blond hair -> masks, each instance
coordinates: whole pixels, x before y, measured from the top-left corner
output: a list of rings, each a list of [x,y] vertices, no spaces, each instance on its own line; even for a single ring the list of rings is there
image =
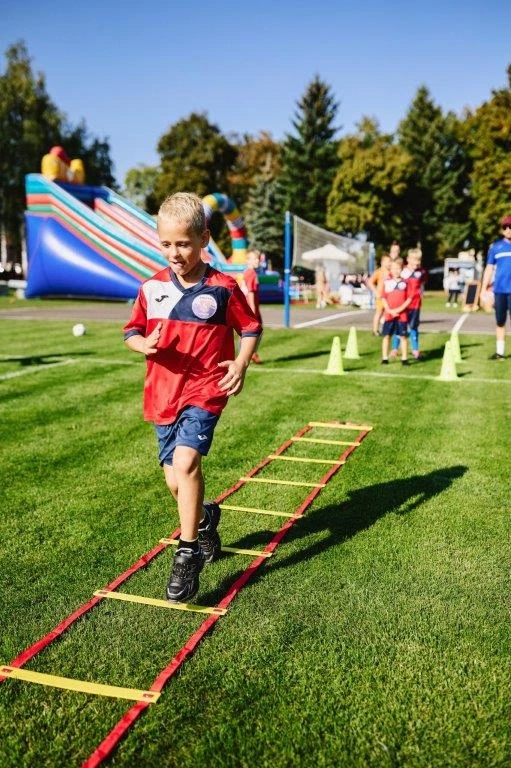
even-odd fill
[[[167,220],[171,219],[185,225],[193,232],[198,235],[202,235],[207,228],[207,224],[203,205],[201,200],[195,193],[179,192],[165,198],[159,209],[157,216],[158,221],[163,219]]]
[[[422,259],[422,252],[420,248],[417,247],[408,249],[407,254],[407,258],[414,258]]]

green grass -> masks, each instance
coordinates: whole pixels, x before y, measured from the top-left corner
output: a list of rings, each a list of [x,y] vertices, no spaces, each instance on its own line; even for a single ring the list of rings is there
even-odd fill
[[[121,744],[110,763],[116,766],[316,766],[507,767],[511,762],[511,685],[509,467],[508,416],[511,404],[511,358],[501,365],[487,362],[495,344],[491,336],[463,336],[459,382],[437,382],[446,336],[423,334],[425,361],[403,370],[398,363],[381,372],[379,341],[359,332],[360,361],[345,361],[346,377],[324,377],[333,332],[313,331],[266,331],[261,351],[266,364],[249,371],[244,392],[230,403],[218,425],[212,452],[205,462],[208,498],[215,497],[310,420],[346,419],[374,424],[374,429],[219,622]],[[1,662],[7,662],[46,633],[177,526],[177,515],[158,469],[153,433],[140,414],[144,362],[123,348],[119,326],[88,322],[86,336],[75,339],[68,322],[0,322],[0,444],[2,473],[0,579]],[[34,670],[124,686],[147,687],[201,623],[203,618],[106,600],[26,666]],[[0,766],[80,766],[131,704],[9,680],[0,685]],[[277,518],[254,518],[224,511],[221,528],[224,544],[262,547],[283,522]],[[228,556],[204,570],[198,603],[214,604],[250,560]],[[251,484],[234,497],[239,504],[293,511],[307,491]],[[171,557],[166,552],[122,586],[123,591],[162,597]],[[270,468],[273,476],[316,480],[323,468],[282,462]],[[304,444],[291,448],[295,455],[336,458],[335,446]]]

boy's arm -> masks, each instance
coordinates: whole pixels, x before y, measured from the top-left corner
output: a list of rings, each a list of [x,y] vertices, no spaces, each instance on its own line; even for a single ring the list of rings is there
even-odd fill
[[[408,297],[399,308],[394,311],[396,311],[396,315],[399,314],[405,310],[409,305],[411,303],[412,297]]]
[[[220,380],[219,385],[220,390],[230,396],[239,394],[243,388],[246,371],[250,362],[252,356],[256,351],[259,340],[259,335],[246,335],[241,338],[239,354],[234,360],[222,361],[217,365],[227,369],[225,376]]]
[[[367,279],[366,282],[366,286],[372,291],[374,295],[377,295],[378,291],[377,286],[375,282],[375,277],[377,277],[377,274],[375,270]]]
[[[128,336],[125,340],[126,346],[133,351],[149,356],[157,352],[157,344],[159,339],[162,326],[160,321],[150,334],[146,337],[138,333]]]

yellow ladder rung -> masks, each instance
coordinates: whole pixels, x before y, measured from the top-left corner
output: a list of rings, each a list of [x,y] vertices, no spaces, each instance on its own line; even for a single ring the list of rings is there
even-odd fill
[[[154,703],[160,696],[159,692],[120,687],[46,674],[16,667],[4,666],[0,668],[0,676],[14,678],[20,680],[63,689],[109,697]]]
[[[240,548],[226,547],[221,546],[221,551],[224,552],[254,556],[260,556],[266,558],[271,556],[273,554],[270,552],[268,553],[257,550],[244,549]],[[160,543],[169,544],[175,546],[179,544],[179,539],[162,538],[164,539],[160,539]]]
[[[325,487],[326,483],[310,483],[294,481],[286,480],[272,479],[268,479],[252,477],[243,477],[239,480],[246,482],[253,482],[275,484],[298,486],[309,487],[321,488]]]
[[[302,516],[289,515],[291,514],[276,511],[272,510],[265,510],[257,508],[239,506],[229,505],[221,503],[220,505],[221,509],[244,512],[288,518],[300,517]]]
[[[274,460],[279,460],[295,462],[310,463],[316,463],[332,465],[342,465],[347,462],[344,460],[333,460],[321,459],[302,457],[294,457],[278,455],[269,455],[268,458]]]
[[[314,427],[333,428],[339,429],[358,430],[364,430],[369,431],[373,429],[373,427],[369,425],[364,425],[349,423],[343,423],[321,422],[309,422],[308,426]]]
[[[150,605],[162,608],[200,613],[219,615],[224,615],[228,610],[214,607],[207,607],[187,603],[175,602],[153,598],[106,590],[95,590],[94,595],[99,597],[140,604]]]
[[[359,446],[361,443],[357,441],[350,442],[352,441],[333,440],[314,438],[298,437],[294,436],[290,439],[293,441],[302,441],[311,443],[328,444],[332,445],[353,446]]]

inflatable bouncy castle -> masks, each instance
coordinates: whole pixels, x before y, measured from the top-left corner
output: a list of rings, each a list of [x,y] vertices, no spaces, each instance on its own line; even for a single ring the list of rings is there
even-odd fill
[[[140,283],[167,265],[160,251],[154,218],[108,187],[86,185],[84,169],[81,160],[70,160],[62,147],[53,147],[42,161],[42,173],[26,175],[27,209],[25,215],[26,222],[28,269],[26,297],[59,295],[113,299],[131,299],[136,297]],[[222,193],[214,193],[204,198],[205,215],[209,218],[214,210],[223,213],[231,234],[233,253],[231,260],[226,259],[212,238],[203,259],[218,269],[239,274],[243,272],[247,244],[243,220],[233,201]],[[261,301],[282,301],[278,273],[261,278]]]

